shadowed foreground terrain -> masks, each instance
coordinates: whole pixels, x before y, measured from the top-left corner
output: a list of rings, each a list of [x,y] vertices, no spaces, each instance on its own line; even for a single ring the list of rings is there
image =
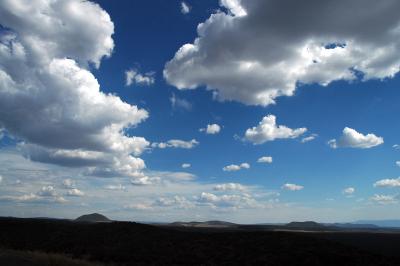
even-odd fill
[[[231,265],[235,264],[246,265],[400,265],[400,248],[400,234],[360,232],[336,232],[327,233],[321,232],[309,233],[236,229],[192,230],[188,229],[182,230],[172,226],[166,226],[160,227],[129,222],[89,223],[58,220],[0,218],[0,245],[1,249],[47,252],[62,254],[72,258],[115,265]],[[365,245],[368,241],[371,245]],[[375,246],[380,246],[381,250]]]

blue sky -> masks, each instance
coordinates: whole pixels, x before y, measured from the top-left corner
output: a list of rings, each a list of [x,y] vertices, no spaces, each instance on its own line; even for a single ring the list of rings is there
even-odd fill
[[[47,0],[41,0],[29,7],[8,2],[0,5],[1,44],[0,83],[0,136],[0,215],[65,217],[72,218],[84,213],[98,211],[116,219],[150,221],[201,220],[219,219],[240,222],[278,222],[294,220],[351,221],[362,219],[398,219],[400,182],[398,178],[400,151],[396,146],[400,130],[396,117],[400,110],[399,74],[400,17],[393,12],[398,4],[387,1],[388,6],[354,0],[348,4],[360,11],[357,15],[346,14],[346,5],[338,3],[335,10],[344,22],[338,23],[323,15],[327,7],[314,1],[297,8],[298,13],[310,18],[301,21],[290,11],[297,7],[293,1],[272,2],[268,5],[261,1],[102,1],[49,5]],[[309,14],[310,6],[320,11],[319,15]],[[363,24],[365,20],[374,20],[374,27]],[[217,127],[215,132],[207,131],[207,125]],[[321,21],[321,28],[314,26],[313,21]],[[271,157],[265,162],[257,162],[262,157]],[[28,10],[34,15],[26,19]]]

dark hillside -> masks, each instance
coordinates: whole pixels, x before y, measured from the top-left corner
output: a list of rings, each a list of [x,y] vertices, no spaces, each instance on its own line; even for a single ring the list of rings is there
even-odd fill
[[[0,247],[21,250],[31,250],[66,254],[72,257],[122,265],[280,265],[353,265],[400,265],[400,258],[391,258],[375,254],[319,237],[313,234],[282,232],[254,231],[222,231],[218,233],[203,231],[181,231],[130,222],[90,223],[78,223],[70,221],[27,219],[18,219],[2,218],[0,222]],[[390,244],[399,243],[400,237],[396,241]]]

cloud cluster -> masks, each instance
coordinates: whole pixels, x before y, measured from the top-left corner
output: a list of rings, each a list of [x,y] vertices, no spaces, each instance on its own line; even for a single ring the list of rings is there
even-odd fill
[[[190,13],[191,9],[191,8],[186,2],[182,1],[181,4],[181,12],[182,14],[186,14]]]
[[[396,196],[390,195],[383,195],[375,194],[371,199],[372,201],[377,203],[380,204],[384,205],[389,204],[394,204],[398,202]]]
[[[354,194],[355,192],[355,188],[351,187],[349,187],[344,189],[343,189],[342,193],[347,196],[350,196]]]
[[[269,164],[273,162],[273,158],[270,156],[262,156],[264,157],[260,157],[257,161],[259,163],[267,163]]]
[[[374,187],[400,187],[400,177],[396,179],[383,179],[378,181],[374,183]]]
[[[223,166],[223,171],[227,171],[229,172],[234,171],[238,171],[242,169],[248,169],[250,168],[250,164],[246,163],[242,163],[239,165],[233,164],[225,166],[224,168]]]
[[[158,142],[160,143],[155,142],[151,144],[151,147],[154,148],[158,148],[162,149],[169,148],[174,148],[191,149],[199,145],[199,142],[195,139],[193,139],[189,141],[180,140],[176,139],[173,139],[166,142]]]
[[[255,144],[262,144],[268,141],[272,141],[277,139],[281,139],[296,138],[305,133],[307,130],[306,128],[302,128],[292,129],[287,127],[283,125],[277,125],[276,120],[276,116],[272,115],[267,115],[261,120],[257,126],[247,129],[245,133],[245,139]]]
[[[371,133],[364,135],[351,128],[347,127],[343,128],[343,133],[339,140],[333,139],[328,142],[331,148],[339,148],[343,147],[358,148],[365,149],[374,147],[380,145],[384,143],[383,137],[379,137]]]
[[[391,78],[399,72],[400,60],[397,55],[400,50],[400,18],[396,12],[400,7],[400,2],[391,0],[380,1],[364,0],[335,1],[328,3],[319,0],[303,1],[288,0],[276,1],[252,0],[230,1],[224,0],[220,2],[222,9],[217,11],[197,27],[198,36],[193,43],[184,44],[170,61],[165,64],[164,76],[167,81],[179,89],[194,89],[201,86],[213,91],[216,98],[223,100],[234,100],[250,105],[267,105],[275,103],[277,97],[294,95],[297,85],[315,83],[325,86],[336,80],[354,80],[361,76],[363,80]],[[373,26],[366,27],[366,23]]]
[[[242,191],[246,190],[246,187],[238,183],[225,183],[223,184],[218,184],[214,186],[213,190],[218,191]]]
[[[218,124],[208,124],[206,128],[202,128],[198,131],[203,132],[205,132],[207,134],[218,134],[220,132],[221,128]]]
[[[284,184],[281,188],[285,190],[292,191],[299,191],[305,188],[303,186],[289,183],[285,183],[287,184]]]
[[[134,84],[140,85],[147,86],[153,85],[155,83],[154,72],[150,72],[142,74],[138,70],[134,69],[130,69],[130,70],[125,71],[125,84],[126,86],[130,86]]]
[[[144,138],[125,136],[125,130],[135,126],[149,117],[147,111],[124,102],[116,95],[103,93],[97,80],[89,70],[90,64],[99,67],[102,58],[110,56],[114,46],[112,37],[114,26],[109,16],[99,5],[89,1],[73,0],[69,1],[51,0],[39,0],[32,4],[28,4],[21,0],[14,1],[1,1],[0,6],[0,22],[2,26],[0,36],[0,128],[4,128],[10,134],[24,141],[20,147],[28,158],[42,162],[70,166],[91,166],[91,173],[106,172],[113,175],[134,177],[140,173],[145,166],[144,161],[137,157],[149,144]]]

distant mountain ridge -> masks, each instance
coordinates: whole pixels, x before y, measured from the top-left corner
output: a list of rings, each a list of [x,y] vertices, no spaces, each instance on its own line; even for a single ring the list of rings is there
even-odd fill
[[[385,227],[400,228],[400,220],[393,219],[389,219],[387,220],[359,220],[354,222],[353,224],[371,224],[375,225],[379,227]]]
[[[97,213],[91,213],[93,214],[89,214],[83,215],[75,219],[75,221],[80,222],[111,222],[111,220],[107,218],[107,217],[101,214]]]
[[[217,227],[221,228],[221,227],[225,228],[232,227],[237,227],[238,225],[234,223],[222,221],[211,221],[199,222],[195,221],[187,222],[183,222],[177,221],[179,222],[174,222],[168,225],[174,226],[193,227],[212,227],[216,228]]]

